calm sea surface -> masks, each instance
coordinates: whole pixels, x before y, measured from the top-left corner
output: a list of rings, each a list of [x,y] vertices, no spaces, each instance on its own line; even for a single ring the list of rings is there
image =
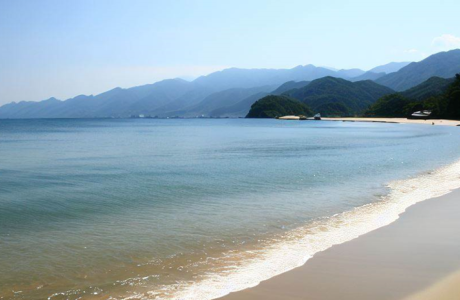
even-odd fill
[[[388,182],[411,178],[457,161],[460,157],[460,128],[454,127],[391,124],[230,119],[162,120],[0,120],[0,299],[137,299],[166,299],[184,296],[185,291],[197,299],[223,294],[246,283],[232,283],[229,276],[225,286],[207,284],[205,291],[197,283],[242,272],[246,264],[252,263],[291,231],[342,212],[380,201],[389,191]],[[260,272],[269,272],[260,267],[251,269],[253,279]]]

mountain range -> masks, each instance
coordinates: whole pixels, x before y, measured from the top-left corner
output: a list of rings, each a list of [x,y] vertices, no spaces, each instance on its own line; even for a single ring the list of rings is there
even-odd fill
[[[143,115],[166,117],[176,116],[185,117],[207,116],[226,117],[245,116],[254,102],[263,97],[271,94],[278,95],[297,89],[298,94],[290,93],[292,97],[302,97],[301,92],[309,97],[302,99],[314,109],[321,110],[329,105],[328,111],[342,111],[351,114],[358,113],[375,100],[375,95],[396,91],[403,91],[421,83],[433,76],[449,78],[460,72],[460,49],[436,54],[416,63],[392,63],[374,68],[366,72],[359,69],[337,70],[310,65],[300,66],[290,69],[247,69],[231,68],[200,77],[191,82],[180,79],[168,79],[156,83],[126,89],[116,88],[98,95],[82,95],[63,101],[53,98],[37,102],[13,102],[0,107],[0,118],[64,118],[125,117]],[[335,87],[327,89],[333,82]]]
[[[377,83],[387,86],[397,91],[404,91],[421,83],[434,76],[445,78],[453,78],[456,74],[460,72],[460,49],[445,52],[441,52],[433,55],[417,63],[414,62],[402,68],[397,72],[388,74],[380,78],[376,79]]]
[[[454,78],[449,78],[447,79],[434,76],[425,81],[420,84],[405,91],[400,93],[405,97],[411,100],[420,101],[424,100],[431,97],[439,95],[445,92],[450,85],[454,82]]]
[[[370,80],[351,82],[343,79],[332,77],[325,77],[313,81],[304,87],[293,89],[282,94],[298,100],[310,107],[314,112],[319,113],[324,116],[352,116],[360,114],[381,97],[388,94],[395,93],[392,89],[378,84]]]
[[[412,118],[414,112],[426,110],[431,112],[427,118],[451,119],[460,120],[460,74],[456,74],[455,77],[447,79],[437,77],[433,77],[418,85],[417,86],[403,92],[397,92],[383,96],[370,106],[362,115],[372,117],[403,117]]]
[[[432,77],[424,82],[403,92],[398,92],[370,81],[350,82],[342,79],[327,77],[315,80],[310,83],[306,82],[297,85],[292,82],[288,82],[278,89],[284,92],[279,96],[274,93],[255,102],[246,117],[251,118],[264,118],[280,116],[290,114],[311,116],[313,107],[315,112],[319,112],[324,116],[351,116],[355,115],[377,117],[409,117],[415,111],[426,109],[433,111],[433,117],[458,118],[460,112],[453,107],[459,107],[460,100],[458,90],[460,74],[453,78],[446,79],[438,77]],[[456,83],[457,89],[452,87]],[[285,88],[293,88],[285,91]],[[454,108],[450,111],[449,106]],[[449,95],[445,94],[450,90]]]

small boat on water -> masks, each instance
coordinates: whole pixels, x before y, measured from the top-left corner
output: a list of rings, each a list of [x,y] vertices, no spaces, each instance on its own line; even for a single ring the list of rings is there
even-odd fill
[[[416,119],[428,119],[430,116],[432,112],[433,111],[427,110],[423,110],[421,111],[417,111],[411,114],[411,118]]]
[[[318,114],[314,115],[314,120],[321,120],[321,116],[319,112]]]

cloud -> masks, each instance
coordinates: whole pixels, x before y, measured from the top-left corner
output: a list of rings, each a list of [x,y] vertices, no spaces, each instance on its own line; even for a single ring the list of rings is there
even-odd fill
[[[405,59],[412,60],[419,60],[427,58],[429,55],[427,52],[416,49],[407,49],[409,50],[404,50],[403,52],[406,57]]]
[[[450,34],[444,34],[440,36],[435,38],[434,38],[432,42],[432,46],[438,50],[443,50],[445,51],[460,48],[460,38]]]

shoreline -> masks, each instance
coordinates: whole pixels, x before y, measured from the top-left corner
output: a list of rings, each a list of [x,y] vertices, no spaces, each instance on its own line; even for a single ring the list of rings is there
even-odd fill
[[[299,269],[304,269],[325,253],[354,241],[360,241],[367,235],[394,223],[411,207],[418,203],[449,194],[458,189],[460,194],[460,159],[451,164],[443,166],[433,170],[428,170],[406,179],[391,181],[387,186],[391,191],[387,194],[382,196],[381,200],[351,209],[322,220],[293,230],[282,241],[274,243],[247,263],[236,268],[231,272],[226,272],[217,276],[208,277],[182,289],[175,295],[177,299],[220,299],[227,300],[268,299],[290,299],[292,292],[314,282],[322,271],[322,267],[318,267],[306,277],[301,274],[293,277],[290,274],[296,274]],[[278,279],[291,276],[287,281],[287,286],[277,286],[267,293],[262,293],[262,297],[256,297],[253,292],[268,284],[272,286]],[[306,292],[293,299],[325,299],[321,293],[317,298],[306,298]],[[331,277],[323,276],[322,285],[330,281]],[[332,274],[337,264],[329,264],[332,269],[327,273]],[[335,294],[331,299],[348,299]],[[299,278],[307,278],[306,282],[298,282]],[[342,262],[340,254],[334,261]],[[388,245],[382,244],[381,249],[387,249]],[[372,299],[372,297],[364,297],[362,299]],[[349,274],[345,274],[341,277],[346,278]],[[350,300],[356,300],[361,298],[350,298]],[[356,282],[349,286],[357,286]],[[457,213],[460,213],[460,204]],[[274,294],[278,297],[271,298]]]
[[[390,224],[367,233],[355,239],[334,246],[316,254],[302,266],[264,281],[255,287],[232,293],[217,299],[224,300],[257,300],[262,299],[273,300],[277,299],[298,300],[327,300],[331,299],[356,300],[374,299],[378,300],[403,299],[451,299],[449,292],[453,284],[458,283],[448,276],[460,270],[460,240],[452,237],[460,236],[460,199],[460,188],[449,193],[439,197],[434,197],[411,206],[395,221]],[[445,295],[447,292],[447,298],[439,298],[430,295]]]
[[[325,117],[320,120],[329,121],[355,122],[362,122],[385,123],[389,123],[412,124],[434,125],[447,126],[460,126],[460,121],[451,120],[443,119],[429,119],[425,120],[421,119],[394,118],[358,118],[354,117],[340,118],[329,118]]]

